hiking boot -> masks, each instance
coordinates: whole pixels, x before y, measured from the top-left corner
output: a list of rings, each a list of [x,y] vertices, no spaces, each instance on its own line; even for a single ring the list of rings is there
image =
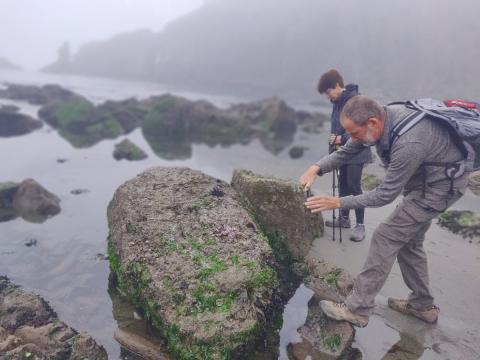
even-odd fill
[[[324,313],[328,318],[340,321],[346,321],[357,327],[365,327],[368,323],[370,317],[352,313],[347,307],[345,303],[338,303],[326,300],[320,301],[321,308]]]
[[[358,242],[364,240],[365,236],[365,226],[362,224],[356,224],[351,231],[350,238],[351,241]]]
[[[350,220],[349,218],[346,218],[342,216],[334,219],[334,221],[330,220],[326,220],[325,223],[326,226],[331,227],[336,227],[349,228],[351,227]]]
[[[434,305],[430,308],[425,310],[416,310],[409,304],[407,300],[391,298],[388,298],[388,306],[392,309],[402,313],[412,315],[428,323],[432,324],[437,322],[440,309]]]

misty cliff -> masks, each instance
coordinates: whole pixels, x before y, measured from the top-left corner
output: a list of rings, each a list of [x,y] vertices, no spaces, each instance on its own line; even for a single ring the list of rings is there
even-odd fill
[[[86,45],[70,58],[69,65],[61,71],[93,75],[153,80],[199,90],[210,90],[255,96],[276,94],[290,98],[314,98],[316,83],[321,73],[333,67],[338,68],[348,81],[359,83],[362,92],[388,99],[429,96],[443,97],[447,96],[478,97],[480,70],[477,65],[478,41],[480,26],[476,15],[480,9],[480,2],[468,0],[456,7],[446,0],[387,2],[379,0],[346,0],[339,2],[320,0],[285,0],[280,3],[275,0],[212,0],[199,9],[171,23],[160,34],[144,31],[120,35],[110,40]],[[49,71],[56,71],[55,66],[50,66]]]
[[[0,58],[0,69],[7,69],[11,70],[20,69],[20,67],[8,60],[4,58]]]

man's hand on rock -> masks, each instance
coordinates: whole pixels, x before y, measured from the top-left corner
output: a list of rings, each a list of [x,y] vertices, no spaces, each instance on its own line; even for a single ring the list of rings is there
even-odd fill
[[[315,181],[319,171],[320,171],[320,167],[315,164],[310,166],[300,178],[299,182],[304,191],[308,191]]]
[[[313,213],[315,213],[327,210],[338,209],[341,207],[340,198],[327,195],[316,195],[318,196],[309,197],[305,203],[305,206]]]

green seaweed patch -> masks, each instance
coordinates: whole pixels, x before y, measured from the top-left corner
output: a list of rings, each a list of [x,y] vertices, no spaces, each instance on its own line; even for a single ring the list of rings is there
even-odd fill
[[[336,334],[324,338],[323,342],[326,348],[333,352],[334,352],[340,347],[341,343],[341,339],[340,335]]]
[[[338,268],[336,268],[328,273],[324,278],[325,282],[331,286],[338,287],[338,279],[342,272],[342,269]]]
[[[465,238],[469,238],[480,237],[480,214],[469,211],[465,211],[449,210],[444,212],[438,217],[438,221],[439,225],[446,228],[452,232],[460,235]]]
[[[264,240],[269,244],[272,250],[272,253],[276,260],[283,265],[288,266],[294,262],[292,254],[288,248],[288,245],[286,239],[280,233],[276,231],[277,232],[263,234],[261,235]]]

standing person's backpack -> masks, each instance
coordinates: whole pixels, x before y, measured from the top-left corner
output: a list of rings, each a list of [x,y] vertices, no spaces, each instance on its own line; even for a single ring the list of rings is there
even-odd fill
[[[465,170],[470,171],[480,169],[480,113],[479,104],[472,102],[461,100],[447,100],[444,102],[432,99],[421,99],[402,102],[396,102],[388,105],[401,104],[413,110],[414,111],[394,126],[390,134],[390,149],[397,138],[409,130],[425,117],[436,120],[447,128],[454,142],[463,155],[464,159],[459,162],[428,162],[424,163],[424,173],[426,176],[425,166],[438,166],[445,167],[445,172],[446,176],[451,182],[451,190],[453,190],[453,180],[461,176]]]

